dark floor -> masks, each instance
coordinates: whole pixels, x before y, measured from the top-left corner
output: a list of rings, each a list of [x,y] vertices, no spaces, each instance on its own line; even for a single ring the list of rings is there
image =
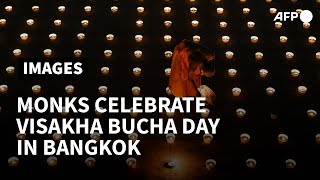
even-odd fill
[[[0,5],[0,17],[7,20],[6,26],[0,26],[0,84],[8,84],[9,90],[6,95],[0,95],[0,125],[3,142],[1,150],[1,169],[15,177],[28,175],[35,176],[42,173],[53,177],[68,174],[72,176],[91,177],[103,175],[107,178],[115,175],[120,179],[207,179],[233,177],[259,178],[267,176],[288,178],[309,175],[319,176],[320,146],[316,144],[315,137],[320,131],[320,121],[319,116],[313,119],[307,118],[307,110],[313,109],[320,112],[320,61],[316,59],[315,54],[320,51],[319,45],[319,3],[314,0],[295,2],[274,0],[269,4],[263,0],[249,1],[242,3],[238,0],[222,0],[218,2],[211,0],[199,0],[192,3],[187,0],[166,1],[160,0],[121,1],[117,0],[103,1],[94,0],[74,1],[1,0]],[[17,168],[10,168],[7,163],[8,158],[16,155],[16,106],[14,102],[17,95],[37,97],[31,91],[32,86],[38,84],[42,87],[42,96],[65,96],[64,87],[70,84],[75,87],[75,96],[86,96],[95,97],[99,96],[98,87],[104,85],[108,87],[108,96],[117,96],[132,97],[131,89],[134,85],[142,88],[142,96],[158,97],[166,95],[168,79],[163,72],[172,62],[164,57],[164,51],[173,50],[175,45],[182,39],[191,39],[195,35],[201,35],[201,43],[216,51],[216,75],[212,78],[205,78],[203,83],[215,90],[217,99],[211,111],[211,117],[221,119],[217,134],[210,145],[202,145],[202,135],[187,136],[177,135],[175,143],[171,146],[166,143],[164,135],[140,135],[142,156],[137,156],[137,167],[132,170],[127,167],[125,161],[128,157],[96,157],[97,165],[90,169],[85,167],[84,161],[88,156],[58,157],[60,163],[54,168],[47,168],[46,157],[19,157],[20,163]],[[22,81],[16,76],[8,76],[5,71],[7,66],[17,66],[18,59],[11,54],[15,48],[21,48],[23,57],[43,57],[42,51],[47,48],[53,49],[54,57],[73,57],[74,49],[82,49],[84,57],[88,58],[90,71],[88,80],[58,80],[52,81],[28,80]],[[281,11],[294,11],[298,9],[309,9],[315,14],[310,29],[303,29],[301,21],[283,22],[283,27],[278,30],[274,28],[273,16],[268,11],[272,6]],[[206,159],[216,159],[217,165],[214,171],[207,171],[204,166]],[[290,138],[284,146],[277,143],[277,136],[282,133],[287,134]],[[248,133],[251,137],[249,144],[244,145],[240,143],[239,138],[241,133]],[[179,162],[174,169],[165,169],[164,164],[174,157]],[[255,169],[247,168],[245,163],[247,158],[253,158],[258,162]],[[296,169],[286,169],[286,159],[294,159],[297,163]],[[236,118],[235,110],[242,107],[247,113],[243,119]],[[141,67],[143,76],[137,78],[132,75],[133,67]],[[232,90],[235,86],[241,88],[243,93],[238,97],[232,97]],[[296,67],[302,74],[297,78],[291,78],[290,71]],[[110,67],[110,75],[104,76],[99,73],[102,66]],[[302,85],[308,88],[306,95],[298,95],[297,87]],[[268,86],[276,89],[275,95],[270,97],[264,92]],[[112,59],[105,59],[103,51],[110,48],[113,52]],[[259,69],[268,69],[269,75],[264,79],[259,77]],[[231,67],[239,71],[235,78],[228,77],[228,71]],[[143,43],[136,43],[133,37],[137,34],[141,34],[145,37]],[[143,50],[143,58],[138,60],[133,55],[135,50]],[[225,58],[225,51],[233,51],[235,56],[231,61]],[[57,41],[51,42],[47,36],[54,31],[58,36]],[[290,51],[295,53],[294,59],[290,61],[286,60],[285,53]],[[20,40],[19,35],[24,32],[29,34],[29,40],[25,42]],[[255,52],[263,52],[264,56],[261,61],[256,61],[254,57]],[[316,36],[318,40],[314,45],[308,44],[308,36]],[[229,44],[222,44],[221,39],[225,34],[231,37]],[[174,38],[170,44],[163,41],[163,36],[168,34]],[[250,37],[254,35],[259,36],[258,44],[250,44]],[[35,26],[28,27],[24,21],[31,18],[35,20]],[[105,34],[115,34],[115,40],[111,42],[106,41]],[[278,39],[282,35],[288,36],[287,44],[281,44]],[[172,28],[165,28],[162,23],[170,19],[173,23]],[[61,27],[55,27],[53,23],[54,19],[61,19],[63,23]],[[249,21],[257,23],[254,29],[248,29],[245,24]],[[80,32],[87,34],[85,40],[79,41],[76,36]],[[198,14],[190,15],[189,7],[198,7]],[[92,13],[85,13],[82,8],[87,5],[92,6]],[[169,14],[164,14],[162,9],[169,5],[173,11]],[[221,16],[216,13],[216,7],[222,7],[226,10]],[[136,9],[139,5],[145,8],[144,14],[137,14]],[[85,29],[80,22],[85,18],[91,23]],[[199,27],[195,28],[191,26],[191,21],[196,19],[200,22]],[[220,29],[219,21],[226,21],[228,25],[226,29]],[[119,12],[114,14],[109,9],[113,6],[119,6]],[[56,9],[61,5],[66,6],[66,12],[61,13]],[[144,21],[143,27],[136,27],[135,22],[140,19]],[[241,14],[244,7],[250,8],[251,12],[247,15]],[[35,13],[30,9],[34,5],[40,6],[40,11]],[[4,8],[9,5],[13,6],[13,12],[6,12]],[[278,115],[276,120],[270,118],[271,113]],[[125,134],[110,138],[126,138]],[[90,139],[78,135],[77,139]],[[94,111],[88,116],[95,117]],[[162,115],[151,115],[158,118]]]

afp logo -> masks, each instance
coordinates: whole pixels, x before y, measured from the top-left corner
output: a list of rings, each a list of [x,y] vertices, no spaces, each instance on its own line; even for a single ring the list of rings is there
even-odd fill
[[[295,12],[278,12],[273,21],[293,21],[299,17],[299,13]],[[307,10],[303,10],[300,14],[300,20],[304,23],[308,23],[312,21],[313,17],[313,15],[311,11]]]

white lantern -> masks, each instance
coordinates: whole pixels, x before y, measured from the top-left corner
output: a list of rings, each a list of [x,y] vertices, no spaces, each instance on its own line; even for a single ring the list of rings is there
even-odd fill
[[[88,157],[85,161],[85,163],[87,167],[91,167],[95,166],[96,162],[95,158],[91,157]]]
[[[320,144],[320,134],[317,134],[315,138],[316,138],[316,143],[319,144]]]
[[[171,72],[171,68],[166,68],[165,70],[165,74],[166,76],[170,76]]]
[[[172,95],[172,93],[169,87],[166,87],[166,91],[167,95]]]
[[[315,118],[317,115],[317,111],[313,110],[308,110],[307,112],[307,116],[310,118]]]
[[[294,53],[292,52],[286,52],[285,56],[286,54],[286,57],[287,60],[292,60],[294,57]]]
[[[227,26],[227,22],[220,22],[219,24],[221,28],[226,28]]]
[[[143,40],[143,36],[141,35],[136,35],[135,38],[136,42],[142,42]]]
[[[174,143],[175,139],[175,135],[172,133],[168,133],[166,136],[166,140],[168,144],[170,144]]]
[[[99,141],[100,139],[100,134],[97,132],[95,132],[91,134],[90,137],[92,140]]]
[[[247,26],[250,30],[251,29],[255,27],[255,22],[250,21],[248,23],[247,21]]]
[[[59,6],[58,9],[59,12],[65,12],[65,6]]]
[[[312,36],[309,36],[308,39],[309,44],[314,44],[316,41],[316,37]]]
[[[242,3],[246,2],[246,0],[240,0],[241,4]]]
[[[239,118],[243,118],[245,116],[246,112],[244,109],[240,108],[236,110],[237,117]]]
[[[216,9],[218,15],[219,14],[223,14],[224,10],[224,9],[220,7]]]
[[[143,25],[143,21],[142,20],[138,20],[137,19],[136,24],[138,27],[142,27]]]
[[[304,10],[300,9],[296,9],[296,11],[298,14],[302,14],[300,13]]]
[[[209,114],[210,114],[210,110],[208,108],[204,108],[205,112],[202,112],[201,115],[202,118],[208,118]]]
[[[255,168],[256,167],[256,163],[257,163],[255,159],[250,159],[252,158],[246,160],[246,164],[248,168]]]
[[[34,24],[34,20],[32,19],[28,19],[26,22],[26,23],[28,26],[32,26]]]
[[[258,60],[262,60],[263,56],[264,56],[262,52],[256,52],[255,55],[255,59]]]
[[[60,113],[62,116],[66,116],[70,113],[68,112],[67,111],[67,110],[63,105],[62,110]]]
[[[135,142],[138,138],[138,134],[136,133],[132,133],[128,135],[128,139],[131,140],[133,141],[131,142]]]
[[[74,92],[74,86],[70,85],[69,85],[65,87],[65,90],[67,94],[73,94]]]
[[[129,157],[126,161],[127,166],[131,168],[135,168],[137,163],[135,158],[130,157],[130,159]]]
[[[298,89],[298,93],[302,95],[306,93],[307,91],[307,87],[303,86],[300,86],[296,89]]]
[[[288,140],[288,136],[285,134],[279,134],[278,137],[278,143],[281,144],[285,144]]]
[[[242,144],[246,144],[250,141],[250,137],[251,138],[249,134],[244,133],[240,135],[240,141]]]
[[[54,133],[53,136],[52,136],[54,141],[56,141],[56,142],[61,140],[62,138],[62,134]]]
[[[19,159],[16,157],[11,157],[8,159],[8,163],[10,167],[16,167],[19,163]]]
[[[138,113],[133,111],[133,108],[130,108],[130,115],[133,119],[134,118],[138,116]]]
[[[308,29],[310,27],[310,23],[308,22],[304,22],[303,24],[303,28],[306,29]]]
[[[137,68],[133,68],[133,72],[134,76],[140,76],[141,74],[141,68],[135,67]]]
[[[243,8],[243,14],[249,14],[250,13],[250,9],[248,8]]]
[[[29,37],[27,33],[24,33],[20,34],[20,39],[24,41],[28,40],[28,36]]]
[[[293,159],[289,159],[285,161],[286,166],[288,169],[292,169],[296,167],[296,163]]]
[[[77,57],[81,57],[82,53],[82,50],[78,49],[74,50],[74,56]]]
[[[270,8],[269,10],[270,14],[276,14],[277,13],[277,9],[275,8]]]
[[[136,86],[132,88],[132,94],[135,96],[139,96],[141,91],[141,88]]]
[[[291,72],[291,76],[295,78],[299,76],[300,75],[300,71],[297,69],[292,69]]]
[[[195,20],[194,19],[191,23],[192,27],[197,27],[199,25],[199,21]]]
[[[34,12],[38,12],[40,8],[39,6],[32,6],[32,11]]]
[[[275,22],[275,27],[276,29],[280,29],[282,27],[282,23],[280,22]]]
[[[203,142],[206,144],[210,144],[211,143],[213,139],[213,135],[209,134],[204,134],[203,137]]]
[[[230,39],[230,37],[228,36],[222,36],[222,38],[221,38],[223,43],[229,43]]]
[[[171,12],[171,7],[164,7],[164,13],[168,13],[167,14]]]
[[[13,8],[12,6],[6,6],[5,9],[6,12],[12,12]]]
[[[88,13],[91,12],[92,9],[91,6],[85,6],[84,9],[84,11]]]
[[[269,97],[270,96],[274,95],[275,91],[276,90],[272,87],[268,87],[267,89],[266,87],[266,93]]]
[[[102,75],[108,75],[109,73],[109,67],[102,67],[101,70],[100,70]]]
[[[32,86],[32,92],[35,94],[39,94],[41,91],[41,86],[39,85],[36,85]]]
[[[134,56],[139,59],[140,58],[141,58],[143,54],[142,51],[138,50],[137,49],[134,53]]]
[[[48,166],[56,166],[57,164],[57,158],[54,156],[50,156],[52,157],[47,158],[47,162]]]
[[[237,97],[240,96],[241,92],[241,89],[236,87],[237,88],[233,88],[232,91],[233,96]]]
[[[98,88],[100,95],[106,95],[107,93],[107,87],[105,86],[101,86]]]
[[[266,0],[267,4],[268,3],[272,2],[272,0]]]
[[[87,27],[89,25],[89,21],[87,20],[83,20],[82,19],[81,24],[83,27]]]
[[[193,35],[193,41],[197,43],[200,42],[201,38],[199,35],[195,35],[194,37]]]
[[[259,74],[261,78],[265,78],[268,74],[268,71],[265,69],[261,69],[259,72]]]
[[[46,57],[50,57],[52,54],[52,50],[50,49],[45,49],[43,52],[43,53]]]
[[[107,33],[106,38],[108,41],[113,41],[114,39],[114,35],[112,34],[108,34]]]
[[[0,85],[0,93],[2,94],[6,94],[8,91],[8,86],[4,84]]]
[[[231,51],[227,51],[225,54],[226,58],[228,59],[232,59],[234,57],[234,53]]]
[[[143,13],[144,11],[144,7],[137,7],[137,12],[139,13]]]
[[[196,14],[197,12],[197,8],[193,7],[190,8],[190,13],[192,14]]]
[[[320,52],[317,52],[315,57],[316,57],[317,60],[320,60]]]
[[[229,77],[235,77],[237,73],[237,70],[235,69],[229,69],[228,72]]]
[[[54,20],[54,25],[57,26],[61,26],[62,22],[61,20]]]
[[[18,133],[17,132],[16,137],[18,140],[25,140],[26,138],[26,134]]]
[[[106,50],[105,49],[104,54],[106,58],[110,58],[111,57],[113,53],[112,50]]]
[[[170,35],[165,35],[163,39],[164,39],[165,42],[171,42],[172,38]]]
[[[85,38],[85,34],[83,33],[79,33],[78,35],[77,33],[77,37],[79,40],[83,40]]]
[[[52,41],[57,39],[57,34],[53,33],[49,34],[49,39],[52,40]]]
[[[213,159],[209,159],[207,160],[205,165],[206,165],[207,170],[211,170],[215,168],[216,166],[216,161]]]
[[[286,43],[288,39],[286,36],[280,36],[280,42],[282,43]]]
[[[100,116],[105,112],[98,111],[97,107],[95,110],[95,114],[98,116]],[[103,107],[99,107],[99,109],[103,109]]]
[[[173,21],[165,21],[164,23],[165,27],[169,28],[170,26],[171,28],[172,22]]]
[[[258,41],[258,36],[251,36],[250,41],[251,39],[251,43],[257,43]]]
[[[172,51],[165,51],[164,55],[165,55],[166,58],[171,58],[173,54]]]
[[[6,19],[0,19],[0,26],[5,26],[6,24]]]
[[[173,112],[167,111],[166,113],[167,117],[171,118],[174,117],[175,112]]]
[[[116,6],[112,6],[111,9],[112,14],[113,13],[117,13],[118,11],[118,7]]]
[[[6,68],[6,70],[7,74],[11,75],[15,73],[15,68],[12,66],[10,66]]]
[[[16,56],[20,56],[22,53],[21,49],[14,49],[13,51],[13,55]]]

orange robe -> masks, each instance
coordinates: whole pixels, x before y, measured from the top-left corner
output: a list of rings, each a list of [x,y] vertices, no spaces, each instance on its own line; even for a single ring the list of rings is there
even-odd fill
[[[199,65],[196,69],[194,73],[193,79],[194,83],[189,79],[189,63],[188,56],[190,55],[190,51],[186,48],[182,49],[176,48],[173,55],[171,67],[171,72],[169,82],[169,87],[172,93],[175,97],[195,97],[199,95],[198,87],[199,88],[201,84],[201,73],[202,65]]]

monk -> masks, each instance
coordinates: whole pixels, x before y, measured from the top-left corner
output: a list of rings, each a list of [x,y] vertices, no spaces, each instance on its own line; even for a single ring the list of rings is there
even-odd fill
[[[213,76],[215,72],[214,67],[212,63],[215,57],[215,54],[211,50],[204,46],[193,42],[188,40],[184,40],[175,47],[171,67],[171,72],[169,82],[169,87],[172,93],[176,97],[198,97],[203,96],[201,92],[201,83],[202,75],[209,77]]]

